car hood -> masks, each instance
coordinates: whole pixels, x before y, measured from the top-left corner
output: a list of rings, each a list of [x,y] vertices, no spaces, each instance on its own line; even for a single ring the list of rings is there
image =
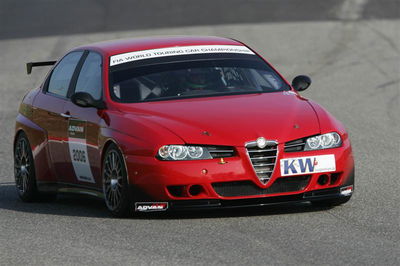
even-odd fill
[[[291,140],[316,134],[320,132],[318,119],[315,112],[307,100],[290,91],[283,92],[237,95],[186,99],[126,104],[121,107],[123,112],[127,112],[131,115],[140,116],[149,123],[155,123],[171,131],[181,138],[185,143],[192,144],[226,145],[233,146],[244,146],[246,142],[255,140],[259,137],[264,137],[269,140],[274,140],[280,143]]]

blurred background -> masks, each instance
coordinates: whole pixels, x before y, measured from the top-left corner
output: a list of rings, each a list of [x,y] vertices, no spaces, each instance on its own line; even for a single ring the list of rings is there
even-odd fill
[[[87,34],[98,32],[131,31],[145,29],[166,28],[188,26],[212,25],[277,22],[320,21],[355,20],[372,19],[395,19],[399,17],[399,5],[397,0],[327,0],[322,1],[308,0],[245,0],[201,0],[136,0],[132,1],[118,0],[111,1],[105,0],[83,0],[78,3],[73,0],[44,0],[24,1],[2,0],[1,5],[0,21],[1,25],[0,34],[0,39],[21,38],[58,35]]]
[[[0,239],[10,239],[7,243],[0,241],[0,262],[17,263],[89,263],[124,262],[149,263],[140,251],[144,249],[156,251],[160,254],[151,258],[157,265],[163,262],[257,264],[268,261],[272,264],[312,264],[318,261],[325,264],[400,264],[398,257],[400,238],[399,183],[400,140],[399,109],[400,79],[400,0],[139,0],[131,1],[113,0],[34,0],[28,1],[0,0]],[[198,222],[187,220],[183,223],[169,220],[135,221],[136,231],[130,231],[131,221],[112,220],[102,216],[105,209],[61,199],[53,204],[35,204],[27,207],[17,200],[13,185],[12,143],[15,117],[22,97],[31,88],[40,85],[49,68],[35,68],[30,76],[26,75],[25,63],[31,61],[55,60],[77,45],[106,40],[146,36],[152,35],[214,35],[234,38],[245,42],[269,60],[289,81],[299,74],[310,75],[314,82],[303,95],[318,102],[344,123],[350,133],[356,160],[356,192],[352,200],[345,206],[322,212],[297,210],[264,217],[235,217],[225,220],[215,217]],[[95,226],[82,232],[88,223],[98,224],[110,238],[99,240]],[[122,252],[125,257],[105,258],[103,244],[108,246],[107,252]],[[121,238],[135,249],[127,251],[117,243]],[[40,257],[20,256],[21,252],[53,255]],[[151,232],[153,239],[163,238],[155,243],[142,232]],[[172,245],[166,242],[178,235],[182,236]],[[275,254],[256,252],[266,247]],[[126,239],[129,234],[143,242]],[[71,242],[77,249],[64,249]],[[50,226],[53,236],[44,236]],[[31,232],[28,238],[20,228]],[[37,241],[45,237],[46,243]],[[80,241],[83,233],[85,241]]]

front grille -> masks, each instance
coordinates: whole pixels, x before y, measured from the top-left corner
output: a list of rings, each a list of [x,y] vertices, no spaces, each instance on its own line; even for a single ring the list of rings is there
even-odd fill
[[[302,151],[304,150],[306,138],[301,138],[303,139],[300,139],[288,142],[285,143],[284,150],[286,152],[295,152]]]
[[[229,146],[207,146],[207,148],[212,158],[222,158],[231,157],[235,156],[235,152],[233,148]]]
[[[212,185],[216,193],[221,196],[226,197],[246,196],[261,195],[265,195],[277,193],[292,192],[304,190],[310,181],[311,175],[302,175],[304,176],[283,177],[279,178],[269,187],[264,189],[259,187],[250,181],[243,181],[227,182],[213,183]]]
[[[276,163],[277,151],[277,144],[272,146],[268,146],[264,148],[252,147],[247,147],[247,151],[252,164],[257,176],[264,184],[268,182],[272,175]]]

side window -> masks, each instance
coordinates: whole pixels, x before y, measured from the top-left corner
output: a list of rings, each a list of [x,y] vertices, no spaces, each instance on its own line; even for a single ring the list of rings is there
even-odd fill
[[[78,78],[76,86],[75,92],[86,92],[90,94],[93,98],[97,100],[101,98],[102,84],[101,73],[102,69],[101,66],[102,60],[100,55],[96,53],[90,52],[87,57],[84,63]]]
[[[73,52],[65,56],[62,60],[54,69],[50,78],[47,90],[49,92],[63,97],[67,96],[69,85],[75,69],[83,53],[84,52],[78,51],[80,52]]]

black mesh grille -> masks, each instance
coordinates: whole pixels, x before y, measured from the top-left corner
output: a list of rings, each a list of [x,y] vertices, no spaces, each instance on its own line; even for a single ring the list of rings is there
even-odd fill
[[[231,157],[235,156],[235,149],[234,151],[233,147],[227,146],[207,146],[207,148],[213,158],[222,158]]]
[[[288,142],[285,143],[284,151],[287,152],[294,152],[303,151],[305,146],[306,138],[301,138],[303,139],[300,139]]]
[[[217,183],[213,183],[212,185],[217,194],[224,197],[247,196],[256,195],[264,195],[276,193],[291,192],[300,191],[306,188],[310,180],[311,175],[303,175],[305,176],[283,177],[279,178],[269,187],[264,189],[259,187],[250,181],[223,182]]]

